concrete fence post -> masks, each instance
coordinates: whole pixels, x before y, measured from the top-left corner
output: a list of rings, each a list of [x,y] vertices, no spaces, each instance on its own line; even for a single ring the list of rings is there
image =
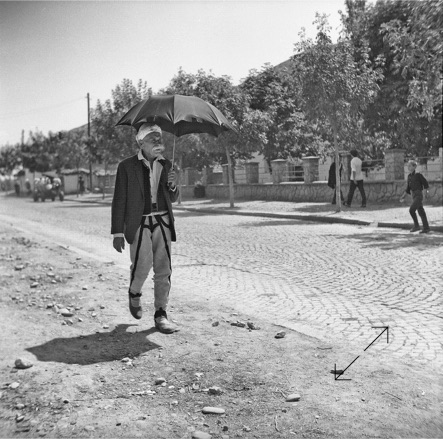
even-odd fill
[[[283,159],[281,159],[271,160],[272,178],[274,184],[278,184],[285,180],[285,179],[287,172],[287,161]]]
[[[405,178],[404,164],[405,150],[401,149],[390,149],[385,151],[385,167],[386,171],[385,178],[388,181],[400,180],[404,180]]]
[[[303,162],[304,180],[305,183],[311,183],[314,181],[318,180],[319,158],[320,157],[303,157],[302,160]]]

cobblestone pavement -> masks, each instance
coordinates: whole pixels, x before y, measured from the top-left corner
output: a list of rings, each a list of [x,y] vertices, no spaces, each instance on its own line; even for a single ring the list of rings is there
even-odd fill
[[[178,241],[173,246],[173,272],[171,298],[190,295],[203,301],[211,301],[216,315],[217,304],[222,302],[238,312],[245,312],[326,340],[331,337],[362,350],[382,331],[371,326],[389,326],[389,343],[376,342],[370,351],[381,350],[380,355],[406,358],[438,364],[442,363],[442,262],[443,235],[438,233],[427,235],[413,235],[404,230],[342,224],[326,224],[298,220],[197,213],[176,210]],[[71,203],[34,203],[7,199],[6,215],[19,219],[23,228],[48,237],[55,233],[69,243],[89,252],[94,251],[116,261],[116,270],[127,266],[128,255],[121,255],[112,250],[109,232],[110,205]],[[147,283],[145,291],[152,287]]]
[[[377,343],[373,348],[383,350],[385,354],[440,362],[442,353],[442,330],[441,271],[443,236],[411,236],[408,232],[344,225],[328,225],[306,222],[221,215],[195,216],[177,213],[178,241],[174,247],[174,283],[172,295],[189,292],[204,299],[231,303],[233,307],[309,333],[314,329],[324,337],[342,337],[344,341],[352,341],[363,349],[382,331],[371,326],[389,326],[389,344]]]

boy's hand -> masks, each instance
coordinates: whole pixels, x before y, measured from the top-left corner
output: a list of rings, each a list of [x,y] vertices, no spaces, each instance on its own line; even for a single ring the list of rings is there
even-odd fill
[[[118,251],[120,254],[125,247],[125,239],[122,237],[115,237],[113,240],[113,246],[117,252]]]
[[[174,169],[172,167],[168,174],[168,183],[171,189],[174,189],[176,185],[175,181],[176,179],[176,174]]]

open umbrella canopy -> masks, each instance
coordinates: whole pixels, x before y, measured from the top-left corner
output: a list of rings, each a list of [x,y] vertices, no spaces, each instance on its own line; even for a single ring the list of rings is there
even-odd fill
[[[156,95],[140,102],[131,108],[119,121],[116,125],[128,125],[132,126],[138,130],[142,124],[147,122],[157,124],[163,130],[173,134],[178,137],[186,134],[195,133],[207,133],[217,137],[221,132],[230,130],[236,132],[235,128],[217,108],[209,103],[195,96],[171,95]]]

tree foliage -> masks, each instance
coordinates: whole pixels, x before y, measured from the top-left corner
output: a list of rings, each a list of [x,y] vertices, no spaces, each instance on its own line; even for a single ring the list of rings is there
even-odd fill
[[[442,3],[427,0],[419,2],[406,0],[378,1],[374,4],[369,4],[364,0],[346,0],[347,14],[341,14],[345,33],[357,47],[361,41],[368,41],[370,60],[374,64],[376,59],[381,57],[385,60],[382,69],[384,78],[380,86],[380,90],[373,104],[369,106],[364,116],[364,128],[372,137],[385,136],[392,147],[406,149],[409,155],[424,156],[436,153],[441,143],[441,93],[442,13]]]

